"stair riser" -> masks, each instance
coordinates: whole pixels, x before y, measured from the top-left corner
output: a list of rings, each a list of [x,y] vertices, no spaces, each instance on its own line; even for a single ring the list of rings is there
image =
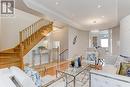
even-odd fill
[[[19,56],[18,52],[17,54],[13,53],[0,53],[0,57],[4,56],[4,57],[8,56],[6,57],[11,56]]]
[[[12,66],[14,66],[21,67],[19,61],[18,63],[14,63],[4,64],[5,65],[0,64],[0,68],[7,68],[8,66],[8,68]]]

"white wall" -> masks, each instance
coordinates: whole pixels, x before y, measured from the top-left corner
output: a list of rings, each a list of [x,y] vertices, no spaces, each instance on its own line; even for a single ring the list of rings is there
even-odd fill
[[[18,44],[19,40],[19,31],[24,29],[30,25],[34,23],[38,20],[39,20],[39,17],[37,17],[31,14],[23,12],[23,11],[17,9],[16,8],[14,17],[6,18],[1,18],[1,33],[2,31],[0,38],[0,51],[3,50],[10,48],[12,48]]]
[[[76,56],[85,56],[86,54],[86,50],[89,46],[89,32],[85,31],[78,30],[72,27],[69,27],[69,58],[72,58]],[[77,40],[76,44],[73,45],[73,40],[75,36],[77,36]]]
[[[128,15],[128,16],[121,20],[120,25],[120,54],[126,56],[130,57],[130,15]]]
[[[120,45],[120,27],[118,26],[113,28],[112,29],[112,54],[115,55],[119,55]]]
[[[66,49],[68,49],[68,28],[65,27],[63,28],[53,32],[52,37],[53,37],[53,41],[60,41],[60,47],[61,49],[60,50],[62,51]]]

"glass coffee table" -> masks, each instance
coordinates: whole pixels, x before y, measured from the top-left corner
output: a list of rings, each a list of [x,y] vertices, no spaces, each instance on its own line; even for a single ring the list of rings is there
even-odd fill
[[[69,85],[72,81],[73,83],[73,87],[76,87],[76,81],[78,81],[83,82],[81,81],[80,81],[81,79],[82,81],[89,72],[90,70],[91,69],[89,64],[84,64],[86,65],[83,65],[80,67],[79,68],[73,67],[68,66],[68,68],[63,70],[64,69],[57,69],[56,71],[58,76],[58,74],[64,75],[66,84],[66,87],[68,87],[68,83]],[[78,79],[76,78],[81,74],[82,74],[82,78]],[[71,81],[70,79],[71,76]],[[88,79],[87,78],[87,80],[88,80]],[[83,84],[84,84],[85,83],[83,83]]]

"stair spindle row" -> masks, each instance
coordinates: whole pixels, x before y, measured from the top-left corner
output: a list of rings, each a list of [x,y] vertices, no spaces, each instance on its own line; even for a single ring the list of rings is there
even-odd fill
[[[32,45],[34,45],[45,36],[48,34],[46,33],[49,33],[52,29],[52,23],[46,24],[48,25],[43,24],[44,22],[43,21],[45,20],[42,19],[38,21],[30,26],[26,28],[22,31],[20,31],[20,43],[22,44],[23,50],[23,51],[29,49],[31,49]]]

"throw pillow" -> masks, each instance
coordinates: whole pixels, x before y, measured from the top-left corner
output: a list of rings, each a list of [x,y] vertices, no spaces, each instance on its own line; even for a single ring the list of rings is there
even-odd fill
[[[27,75],[32,78],[32,79],[37,87],[41,87],[42,85],[42,81],[41,77],[38,72],[29,67],[25,67],[25,69],[24,70]]]
[[[128,63],[122,62],[121,64],[120,62],[120,67],[119,74],[122,75],[126,76],[130,76],[130,63]]]
[[[96,57],[96,53],[92,52],[90,53],[88,53],[87,56],[87,60],[90,61],[95,61]]]
[[[36,86],[31,78],[24,72],[22,72],[24,71],[19,68],[14,66],[12,66],[11,68],[10,66],[10,71],[13,77],[14,75],[16,79],[21,83],[23,87],[36,87]]]

